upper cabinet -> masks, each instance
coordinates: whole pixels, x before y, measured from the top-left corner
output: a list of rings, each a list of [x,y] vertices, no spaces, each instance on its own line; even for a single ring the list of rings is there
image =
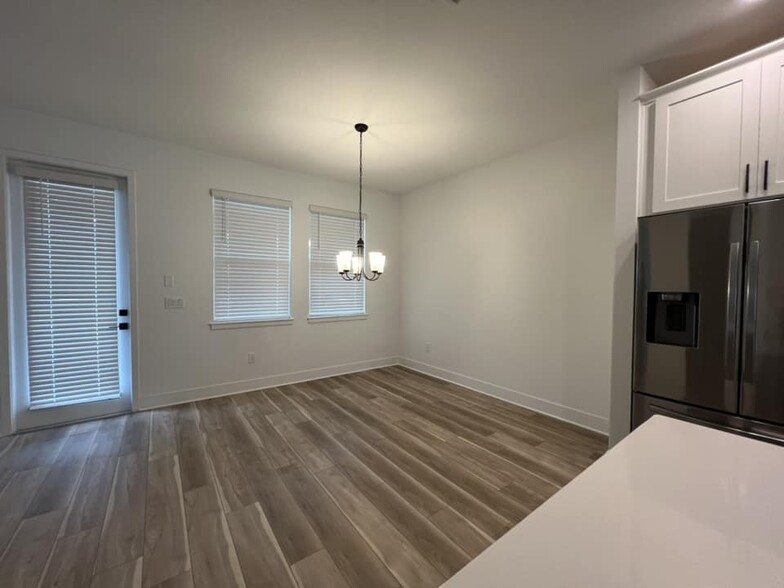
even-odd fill
[[[657,212],[737,201],[756,193],[758,176],[757,170],[760,120],[760,84],[762,67],[760,61],[755,61],[677,89],[656,98],[653,114],[653,153],[651,211]]]
[[[640,195],[640,214],[646,214],[784,195],[784,53],[783,40],[774,48],[735,59],[733,64],[724,64],[694,75],[651,92],[640,98],[644,106]]]
[[[759,194],[765,196],[771,196],[784,194],[784,51],[762,58],[761,122],[760,127],[759,156],[760,165]]]

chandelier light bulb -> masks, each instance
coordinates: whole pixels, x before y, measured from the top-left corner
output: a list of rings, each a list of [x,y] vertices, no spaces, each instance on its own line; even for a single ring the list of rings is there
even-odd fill
[[[363,259],[357,255],[353,255],[351,262],[351,270],[354,275],[358,276],[362,274],[363,266]]]
[[[338,270],[341,274],[349,272],[351,270],[353,253],[352,251],[340,251],[336,257],[337,261]]]
[[[377,274],[383,274],[385,266],[386,256],[382,253],[377,251],[369,252],[369,261],[370,271]]]

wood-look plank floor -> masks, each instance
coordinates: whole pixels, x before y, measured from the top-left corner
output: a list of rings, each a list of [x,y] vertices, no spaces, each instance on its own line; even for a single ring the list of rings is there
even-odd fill
[[[600,456],[606,448],[606,437],[399,367],[392,367],[25,434],[0,440],[0,579],[7,586],[180,587],[419,587],[438,586]]]

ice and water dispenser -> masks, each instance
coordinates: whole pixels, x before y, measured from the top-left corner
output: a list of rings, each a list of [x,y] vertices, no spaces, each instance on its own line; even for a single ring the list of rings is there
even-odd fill
[[[697,347],[699,311],[699,294],[690,292],[649,292],[647,303],[647,325],[646,342],[685,347]]]

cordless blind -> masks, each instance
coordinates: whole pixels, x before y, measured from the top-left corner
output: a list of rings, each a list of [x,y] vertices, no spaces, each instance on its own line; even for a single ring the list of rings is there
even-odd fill
[[[118,327],[117,258],[115,204],[116,193],[110,182],[68,181],[69,174],[54,174],[44,177],[22,177],[24,213],[26,308],[30,408],[42,408],[120,397],[120,377],[118,355]]]
[[[336,257],[339,251],[348,250],[355,251],[359,232],[359,221],[355,214],[311,206],[310,267],[310,305],[309,316],[315,318],[349,316],[365,314],[365,281],[346,281],[337,272]]]
[[[291,203],[286,201],[212,190],[213,210],[214,318],[216,322],[233,322],[290,319],[290,243]]]

